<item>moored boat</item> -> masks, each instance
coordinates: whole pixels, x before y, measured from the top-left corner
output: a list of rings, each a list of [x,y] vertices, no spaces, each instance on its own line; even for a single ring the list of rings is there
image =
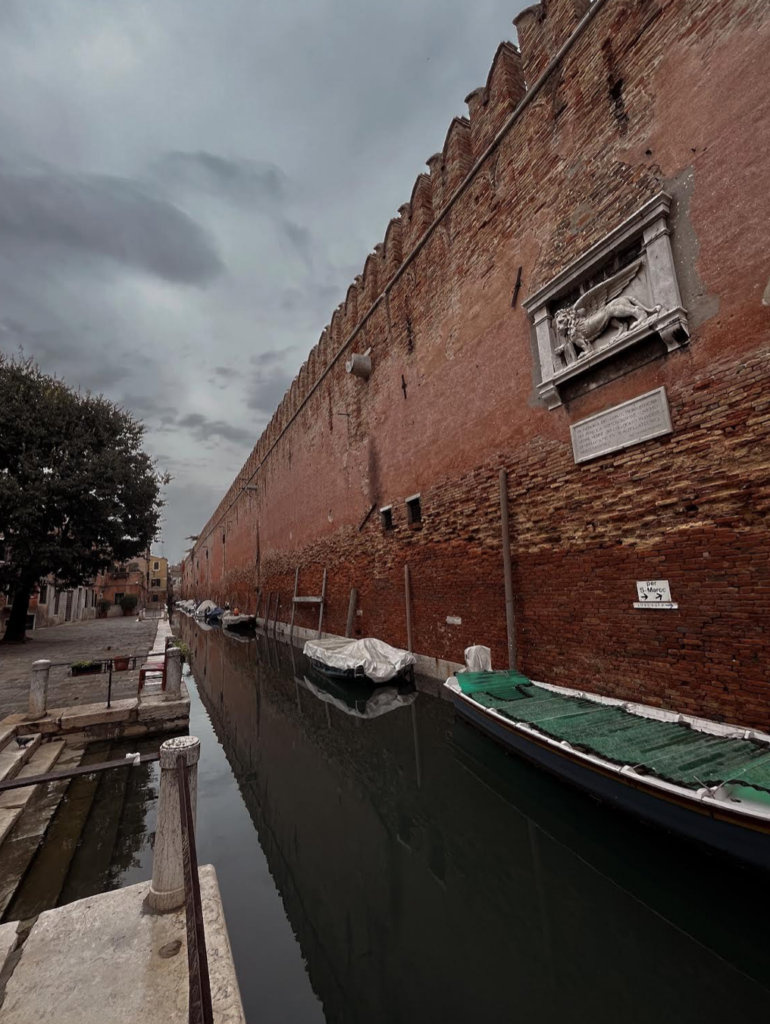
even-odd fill
[[[331,678],[367,681],[378,685],[408,674],[413,678],[415,658],[411,652],[396,648],[375,638],[348,639],[341,637],[328,637],[323,639],[310,640],[305,643],[303,653],[309,658],[314,669]]]
[[[515,672],[462,672],[445,683],[458,713],[508,748],[597,797],[650,822],[761,867],[770,867],[770,735],[533,681]]]
[[[233,612],[225,611],[221,617],[221,622],[223,627],[232,631],[249,631],[255,629],[256,621],[256,617],[253,615],[238,613],[237,610]]]

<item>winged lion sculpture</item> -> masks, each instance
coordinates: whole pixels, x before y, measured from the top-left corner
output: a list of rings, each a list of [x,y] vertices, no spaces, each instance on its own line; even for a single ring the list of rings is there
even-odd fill
[[[650,308],[644,305],[635,297],[621,294],[636,276],[643,265],[643,260],[637,260],[612,276],[589,289],[571,306],[558,311],[554,319],[558,342],[555,352],[562,357],[567,366],[595,351],[593,343],[610,325],[618,329],[618,335],[625,332],[649,316],[660,312],[661,305]]]

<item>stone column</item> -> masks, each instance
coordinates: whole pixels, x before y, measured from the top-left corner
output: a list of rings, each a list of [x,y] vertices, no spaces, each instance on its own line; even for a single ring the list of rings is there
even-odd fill
[[[184,885],[180,798],[177,770],[177,757],[181,754],[185,760],[190,793],[193,822],[196,818],[197,786],[197,764],[200,754],[200,740],[191,736],[182,736],[165,741],[160,748],[160,788],[154,849],[152,881],[147,899],[148,906],[154,911],[165,912],[180,908],[184,903]]]
[[[165,700],[169,701],[181,699],[181,684],[182,674],[181,651],[178,647],[172,646],[166,649],[166,677]]]
[[[34,662],[32,668],[32,675],[29,694],[29,712],[28,717],[32,719],[43,717],[47,712],[47,704],[49,673],[51,664],[50,660],[41,659]]]

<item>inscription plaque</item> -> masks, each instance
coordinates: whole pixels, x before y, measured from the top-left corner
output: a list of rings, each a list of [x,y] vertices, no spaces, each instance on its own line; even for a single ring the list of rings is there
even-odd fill
[[[574,459],[578,463],[648,440],[671,433],[672,427],[665,387],[661,387],[571,425],[571,431]]]

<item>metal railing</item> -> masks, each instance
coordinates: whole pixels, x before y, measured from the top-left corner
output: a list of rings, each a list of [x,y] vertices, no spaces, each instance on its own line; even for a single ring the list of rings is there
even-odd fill
[[[194,824],[187,768],[184,756],[180,754],[177,759],[177,769],[182,842],[189,986],[188,1017],[189,1024],[213,1024],[213,1013],[199,879]]]

